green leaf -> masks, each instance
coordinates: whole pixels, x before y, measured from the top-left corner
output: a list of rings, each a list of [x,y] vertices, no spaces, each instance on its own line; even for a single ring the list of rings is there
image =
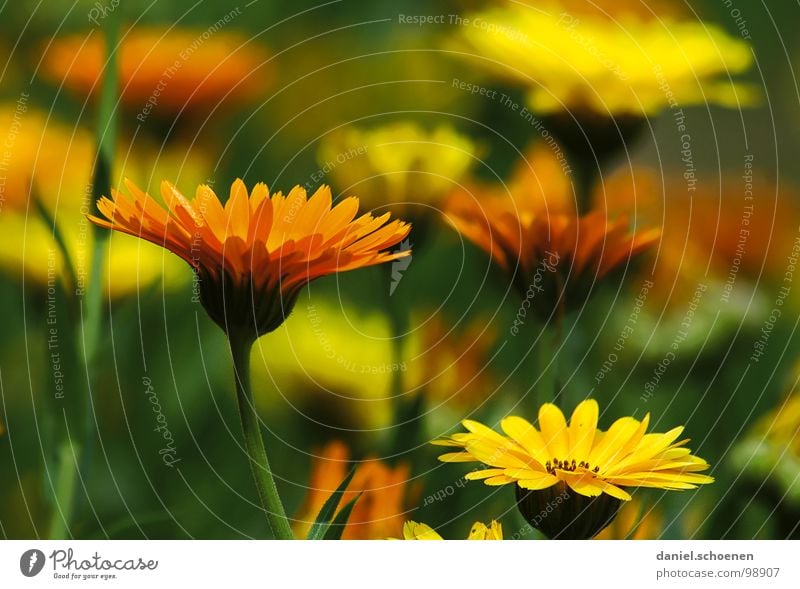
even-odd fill
[[[360,493],[344,506],[339,512],[329,526],[322,539],[325,540],[340,540],[353,509],[363,493]]]
[[[347,487],[351,482],[357,467],[353,467],[349,473],[338,487],[325,502],[309,532],[307,539],[312,540],[318,540],[324,537],[340,503],[343,495]]]
[[[77,287],[77,283],[75,271],[65,239],[62,232],[56,222],[55,218],[46,207],[41,200],[37,190],[32,186],[31,188],[32,200],[38,214],[47,228],[51,230],[53,238],[61,254],[64,266],[64,270],[66,275],[66,282],[62,276],[61,280],[65,292],[69,290]]]

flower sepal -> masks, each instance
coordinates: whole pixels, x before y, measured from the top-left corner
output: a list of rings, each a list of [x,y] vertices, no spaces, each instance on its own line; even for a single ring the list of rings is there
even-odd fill
[[[588,497],[574,492],[563,481],[546,489],[530,491],[516,485],[516,497],[518,509],[525,519],[533,528],[537,529],[550,539],[581,540],[591,539],[599,533],[612,522],[624,502],[604,493],[594,497]]]

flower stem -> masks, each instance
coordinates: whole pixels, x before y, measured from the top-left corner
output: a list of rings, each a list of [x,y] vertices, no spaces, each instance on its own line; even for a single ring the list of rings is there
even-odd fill
[[[277,539],[289,540],[294,538],[273,477],[260,429],[260,422],[253,399],[250,378],[250,354],[254,339],[247,337],[238,337],[234,334],[229,334],[229,340],[233,361],[237,400],[243,431],[246,451],[261,504],[265,512],[269,526]]]
[[[542,328],[541,338],[535,345],[537,349],[534,350],[538,363],[537,370],[540,382],[537,398],[537,405],[554,402],[556,393],[556,371],[554,339],[549,331],[551,327],[545,323]]]
[[[63,540],[72,537],[71,523],[75,498],[78,459],[80,454],[79,449],[72,444],[69,440],[65,438],[58,451],[54,490],[56,499],[54,508],[51,515],[49,531],[49,539]]]
[[[92,456],[92,445],[97,436],[94,412],[94,389],[97,379],[98,356],[101,349],[100,341],[103,325],[103,262],[106,250],[107,232],[94,227],[90,278],[85,294],[78,295],[77,307],[81,319],[75,333],[76,348],[80,358],[79,366],[85,371],[85,394],[74,402],[79,416],[70,411],[64,414],[65,424],[56,457],[57,465],[55,488],[54,509],[51,515],[49,535],[51,539],[62,539],[72,534],[71,529],[79,509],[76,487],[79,481],[87,478]],[[92,203],[91,212],[97,214],[97,202],[103,194],[107,194],[111,184],[111,166],[116,144],[116,120],[118,68],[116,51],[119,25],[118,16],[112,16],[103,25],[103,34],[107,51],[98,106],[96,135],[97,151],[92,182]],[[53,238],[61,249],[67,272],[67,281],[78,291],[75,271],[71,264],[66,244],[52,218]],[[75,422],[75,431],[81,431],[82,441],[70,439],[68,422]],[[37,203],[41,213],[46,214],[44,207]]]

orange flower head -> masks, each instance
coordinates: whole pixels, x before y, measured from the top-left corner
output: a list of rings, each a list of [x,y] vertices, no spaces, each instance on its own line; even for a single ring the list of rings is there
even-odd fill
[[[378,459],[372,458],[361,462],[340,503],[342,507],[361,493],[342,535],[342,539],[381,539],[402,534],[406,510],[411,503],[409,480],[410,470],[408,464],[389,465]],[[308,493],[293,525],[296,537],[305,537],[324,503],[344,479],[350,467],[350,451],[342,441],[332,441],[322,448],[312,462]]]
[[[628,217],[623,215],[611,219],[604,210],[598,209],[581,216],[569,210],[560,194],[551,201],[539,198],[535,193],[511,182],[511,194],[493,195],[481,200],[468,190],[460,190],[452,195],[445,208],[445,220],[465,237],[490,255],[495,264],[510,275],[522,295],[532,299],[531,308],[547,317],[558,304],[572,306],[580,304],[593,284],[647,249],[659,240],[660,234],[658,228],[632,233]]]
[[[117,50],[119,62],[120,94],[122,104],[139,113],[141,122],[151,115],[169,117],[184,110],[191,111],[213,108],[223,101],[227,105],[251,100],[263,93],[272,77],[266,51],[243,35],[222,31],[209,36],[208,31],[177,28],[142,27],[131,29],[121,37]],[[92,95],[99,91],[107,54],[102,36],[77,34],[55,39],[44,52],[41,73],[46,79],[62,84],[80,96]]]
[[[296,186],[285,197],[280,191],[271,195],[265,183],[258,183],[249,194],[243,181],[237,179],[231,187],[230,196],[224,207],[210,186],[200,184],[193,199],[188,199],[170,182],[162,181],[161,190],[166,209],[131,182],[125,181],[131,197],[112,189],[113,200],[105,197],[98,201],[98,209],[105,218],[90,216],[91,221],[100,226],[130,234],[164,247],[189,263],[198,278],[198,297],[211,317],[228,335],[233,330],[250,337],[263,335],[277,328],[289,314],[302,287],[317,278],[338,272],[374,265],[409,255],[409,250],[394,252],[384,251],[406,238],[411,226],[399,220],[389,221],[389,212],[377,218],[368,213],[357,217],[359,198],[350,196],[333,207],[330,187],[322,186],[308,199],[303,188]]]

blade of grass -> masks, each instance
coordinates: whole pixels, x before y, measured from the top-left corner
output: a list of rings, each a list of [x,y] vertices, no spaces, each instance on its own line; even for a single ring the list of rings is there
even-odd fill
[[[360,493],[345,505],[339,512],[329,526],[322,539],[325,540],[340,540],[342,535],[354,508],[363,493]]]
[[[349,473],[338,487],[325,502],[318,515],[308,534],[307,539],[312,540],[323,539],[340,503],[346,489],[352,480],[356,471],[356,467],[353,467]]]

